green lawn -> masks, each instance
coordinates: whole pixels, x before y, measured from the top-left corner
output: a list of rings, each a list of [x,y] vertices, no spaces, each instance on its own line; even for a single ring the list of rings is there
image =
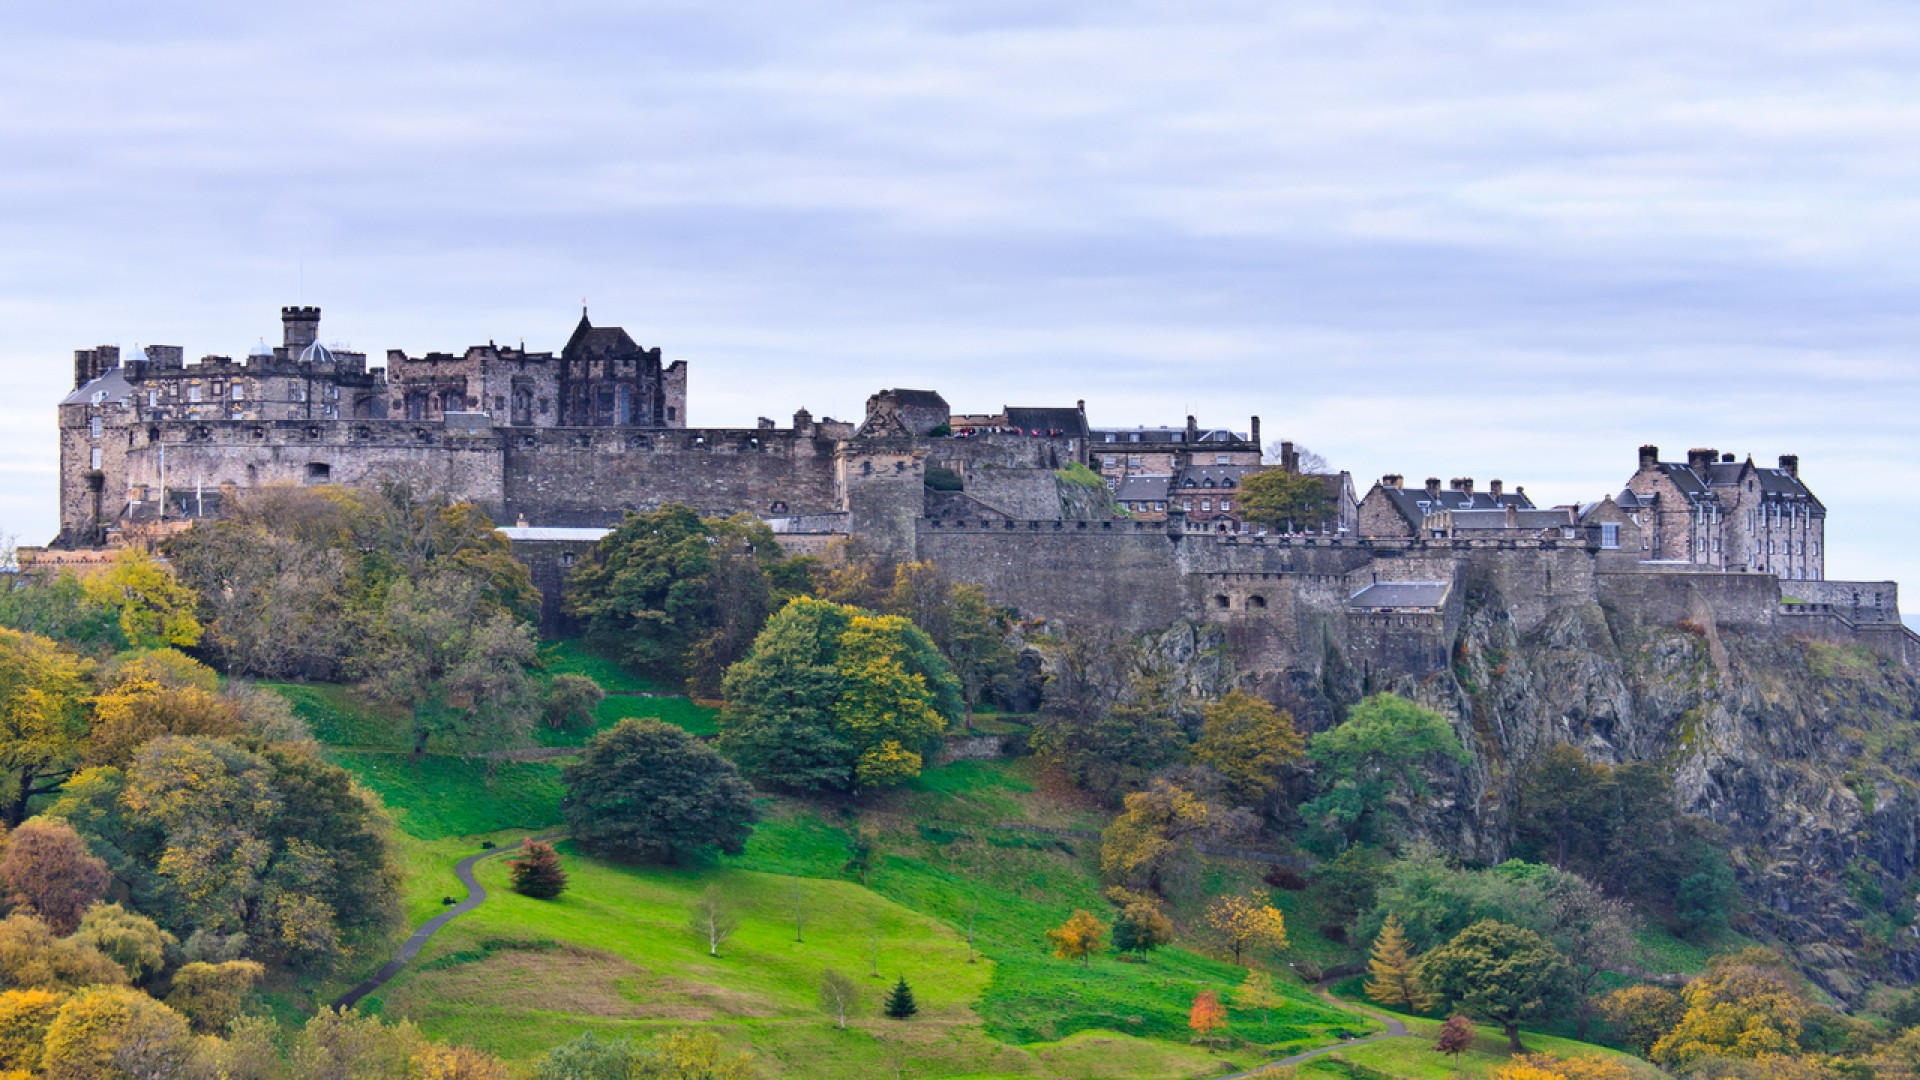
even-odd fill
[[[1342,1050],[1319,1060],[1330,1063],[1343,1060],[1409,1080],[1457,1080],[1459,1076],[1484,1077],[1511,1059],[1505,1038],[1495,1026],[1478,1025],[1474,1047],[1454,1061],[1432,1049],[1440,1024],[1435,1021],[1410,1017],[1405,1019],[1413,1037],[1390,1039]],[[1523,1033],[1523,1043],[1529,1053],[1545,1053],[1564,1058],[1598,1055],[1620,1060],[1638,1080],[1659,1080],[1667,1075],[1648,1061],[1606,1048],[1541,1034]],[[1341,1075],[1346,1071],[1321,1065],[1318,1069],[1302,1071],[1332,1071]]]
[[[409,754],[328,750],[326,756],[358,777],[362,783],[378,793],[401,829],[412,837],[428,840],[493,833],[511,829],[535,830],[560,823],[561,767],[550,762],[499,762],[431,755],[415,758]]]
[[[353,687],[339,684],[264,682],[257,685],[271,689],[288,699],[295,714],[305,721],[318,741],[330,746],[369,749],[410,749],[407,733],[409,721],[403,710],[370,701]]]
[[[636,674],[617,661],[589,650],[576,638],[543,643],[539,651],[540,664],[549,676],[565,673],[584,675],[591,678],[610,694],[632,693],[678,692],[679,687],[666,688],[643,676]]]

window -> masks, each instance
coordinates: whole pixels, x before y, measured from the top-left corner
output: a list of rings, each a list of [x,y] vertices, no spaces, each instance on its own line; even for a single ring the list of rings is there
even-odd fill
[[[306,467],[306,478],[309,483],[326,483],[330,478],[330,464],[318,462],[309,462]]]
[[[1115,468],[1116,464],[1116,458],[1112,456],[1107,456],[1103,458],[1103,468],[1110,469]]]
[[[1166,502],[1156,501],[1153,505],[1154,511],[1164,512],[1166,509]]]
[[[245,399],[244,390],[241,384],[236,383],[231,386],[230,392],[232,401],[241,401]]]
[[[1140,468],[1142,464],[1142,458],[1138,456],[1129,456],[1127,460],[1129,468]]]
[[[194,403],[199,403],[202,399],[202,391],[200,387],[196,385],[190,387],[188,391],[188,401]]]
[[[1223,454],[1215,455],[1215,465],[1228,465],[1230,462],[1230,456]]]
[[[103,420],[98,416],[94,416],[89,418],[89,433],[92,438],[101,438],[103,429]]]
[[[1181,510],[1184,512],[1191,512],[1193,508],[1191,499],[1186,499],[1181,501]]]
[[[1231,500],[1223,497],[1220,501],[1220,508],[1223,512],[1230,511],[1232,508]]]
[[[1212,500],[1209,498],[1202,498],[1201,503],[1201,511],[1210,511],[1212,508]]]
[[[90,456],[90,469],[97,471],[102,468],[102,450],[97,447],[91,449]]]
[[[147,393],[147,404],[149,408],[157,407],[158,401],[158,392],[150,389]]]
[[[1618,523],[1601,523],[1601,547],[1605,549],[1619,549],[1619,531],[1620,527]]]
[[[667,418],[670,423],[678,419],[677,408],[670,405],[667,409]]]

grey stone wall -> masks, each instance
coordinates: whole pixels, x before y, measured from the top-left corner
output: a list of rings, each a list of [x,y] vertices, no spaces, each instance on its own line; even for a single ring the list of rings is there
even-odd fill
[[[669,503],[684,503],[712,516],[743,512],[763,516],[828,513],[837,509],[834,442],[777,429],[567,429],[497,431],[505,463],[501,486],[507,512],[541,525],[586,526],[617,524],[627,510],[650,510]]]

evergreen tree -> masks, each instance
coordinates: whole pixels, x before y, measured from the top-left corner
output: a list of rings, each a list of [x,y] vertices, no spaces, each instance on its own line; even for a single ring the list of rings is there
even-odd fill
[[[917,1014],[918,1008],[911,988],[902,975],[890,992],[884,1004],[885,1015],[893,1019],[904,1020]]]
[[[1389,915],[1375,941],[1369,963],[1370,979],[1365,986],[1365,992],[1369,998],[1383,1005],[1404,1005],[1418,1012],[1428,1007],[1430,1002],[1417,977],[1416,966],[1401,923],[1396,916]]]
[[[557,851],[550,845],[530,840],[525,846],[525,856],[509,862],[512,878],[512,888],[520,894],[537,899],[550,899],[558,896],[567,887],[567,874],[561,866]]]
[[[710,847],[738,855],[750,833],[756,816],[751,789],[732,763],[686,731],[653,719],[627,719],[590,739],[579,761],[563,772],[568,791],[561,805],[573,838],[592,850],[624,858],[670,863]]]

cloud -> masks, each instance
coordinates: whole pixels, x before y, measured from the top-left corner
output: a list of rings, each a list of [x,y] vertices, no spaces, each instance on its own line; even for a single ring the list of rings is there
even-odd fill
[[[1920,20],[1896,3],[1472,4],[1374,0],[1344,3],[343,4],[316,13],[237,4],[40,6],[9,14],[10,64],[0,74],[0,370],[7,380],[0,531],[50,535],[52,414],[76,346],[161,341],[228,355],[273,332],[277,303],[321,302],[329,330],[361,348],[452,348],[489,337],[557,348],[579,303],[694,362],[692,410],[701,422],[746,422],[796,407],[851,416],[879,385],[931,384],[966,406],[1084,398],[1101,423],[1179,423],[1189,411],[1230,423],[1253,410],[1368,478],[1380,473],[1503,476],[1550,500],[1589,498],[1618,487],[1641,441],[1799,455],[1831,510],[1834,572],[1920,579],[1920,511],[1884,492],[1913,490],[1920,190]]]

